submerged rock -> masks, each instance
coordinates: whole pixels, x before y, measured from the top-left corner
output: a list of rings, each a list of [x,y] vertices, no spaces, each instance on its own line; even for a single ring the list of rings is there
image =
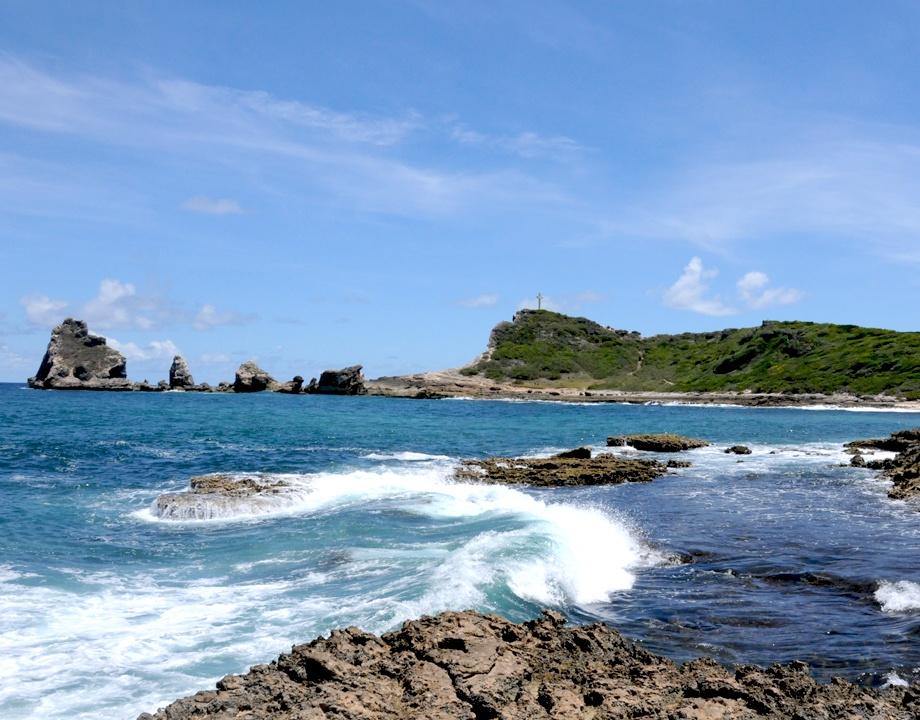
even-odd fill
[[[295,490],[290,483],[277,477],[259,475],[240,477],[222,474],[191,477],[189,491],[162,494],[155,499],[152,510],[153,514],[160,518],[174,520],[204,520],[265,512],[282,508],[288,499],[282,496],[291,495]]]
[[[172,389],[191,389],[195,387],[195,383],[187,363],[183,357],[176,355],[169,370],[169,387]]]
[[[656,434],[639,434],[607,437],[607,446],[630,446],[638,450],[658,452],[676,452],[709,446],[710,442],[700,439],[681,436],[669,433],[660,433]]]
[[[811,678],[804,663],[795,662],[785,666],[725,668],[704,658],[679,666],[632,643],[602,623],[568,627],[560,614],[546,611],[540,619],[517,624],[495,615],[453,611],[404,623],[400,630],[379,637],[351,627],[296,647],[269,664],[253,666],[247,675],[226,675],[215,688],[177,701],[153,714],[143,713],[137,720],[173,720],[249,718],[264,720],[320,720],[324,718],[361,718],[365,720],[470,720],[490,718],[506,720],[551,720],[648,718],[658,720],[682,718],[754,720],[800,718],[878,718],[906,720],[920,713],[920,688],[889,687],[883,690],[865,689],[838,679],[824,685]]]
[[[566,457],[558,455],[551,458],[493,458],[463,461],[454,472],[455,479],[501,484],[524,484],[536,487],[550,487],[617,484],[625,482],[647,482],[667,472],[668,466],[655,460],[625,458],[611,454],[600,454],[594,457]]]
[[[725,449],[725,454],[748,455],[753,453],[750,448],[743,445],[736,445]]]
[[[127,378],[125,357],[118,351],[108,346],[105,338],[89,333],[86,322],[69,318],[53,329],[48,347],[36,375],[28,379],[28,385],[33,388],[42,389],[132,390],[133,386]]]
[[[235,375],[235,379],[233,385],[233,390],[238,393],[253,392],[258,392],[272,389],[276,382],[274,378],[262,369],[253,361],[248,361],[240,365]]]

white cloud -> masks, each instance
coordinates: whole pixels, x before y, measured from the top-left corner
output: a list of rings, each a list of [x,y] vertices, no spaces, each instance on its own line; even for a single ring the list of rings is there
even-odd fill
[[[722,316],[740,314],[740,309],[724,303],[719,295],[711,293],[708,282],[718,275],[718,269],[706,270],[700,257],[693,257],[685,268],[682,276],[664,292],[663,301],[666,306],[713,316]],[[765,273],[758,271],[749,271],[737,282],[735,287],[739,301],[749,310],[757,310],[776,305],[791,304],[801,299],[804,294],[798,289],[781,287],[777,288],[769,288],[770,279]]]
[[[769,279],[767,275],[758,271],[747,272],[736,284],[739,297],[750,309],[760,309],[775,305],[782,305],[794,303],[803,298],[803,293],[799,289],[782,287],[776,288],[769,288]]]
[[[143,348],[133,342],[122,343],[113,338],[107,338],[107,343],[125,356],[126,360],[144,361],[156,359],[172,359],[174,356],[182,354],[179,348],[169,339],[162,341],[153,341],[149,343]]]
[[[61,323],[66,318],[65,311],[69,303],[61,300],[52,300],[46,295],[36,293],[21,297],[19,302],[24,307],[29,322],[42,327],[53,327]]]
[[[132,329],[149,330],[161,324],[170,314],[158,297],[137,293],[135,286],[130,283],[123,283],[116,279],[109,278],[101,280],[98,295],[83,306],[82,317],[91,327],[101,329]]]
[[[8,370],[18,372],[26,368],[38,368],[38,360],[27,358],[5,345],[0,346],[0,370]]]
[[[207,331],[212,329],[217,326],[234,325],[243,325],[253,320],[254,316],[244,315],[234,311],[229,311],[222,313],[218,313],[215,306],[209,303],[202,306],[202,307],[196,315],[193,324],[195,329]]]
[[[235,200],[225,198],[223,199],[212,199],[204,195],[200,195],[191,198],[183,202],[180,207],[185,210],[194,212],[217,215],[223,215],[240,214],[243,212],[239,203]]]
[[[472,308],[492,306],[496,305],[500,298],[499,294],[485,294],[479,296],[465,299],[458,301],[457,304],[462,307]]]
[[[663,300],[664,304],[675,309],[686,310],[714,316],[722,316],[736,314],[736,309],[724,304],[718,295],[710,295],[707,281],[713,278],[718,274],[718,270],[705,270],[700,257],[693,257],[685,268],[682,276],[670,287],[665,291]]]

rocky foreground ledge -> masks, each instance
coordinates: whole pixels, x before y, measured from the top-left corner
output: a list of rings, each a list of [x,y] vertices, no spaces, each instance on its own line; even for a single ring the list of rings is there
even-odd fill
[[[468,720],[611,719],[640,718],[659,719],[694,718],[698,720],[773,718],[808,720],[854,718],[897,720],[920,717],[920,687],[892,687],[881,690],[866,689],[838,679],[824,685],[812,679],[803,662],[763,669],[749,665],[729,670],[706,658],[680,665],[644,650],[605,625],[567,626],[562,615],[545,611],[541,619],[516,624],[497,616],[467,612],[450,612],[405,623],[400,630],[377,637],[354,628],[334,631],[330,636],[296,647],[269,664],[254,666],[246,675],[228,675],[215,688],[177,701],[151,715],[144,712],[137,720],[173,720],[258,718],[262,720],[383,719]]]

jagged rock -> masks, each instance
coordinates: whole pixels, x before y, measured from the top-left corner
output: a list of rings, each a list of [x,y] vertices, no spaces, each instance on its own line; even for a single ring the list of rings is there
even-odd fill
[[[854,454],[850,464],[857,467],[866,467],[882,471],[882,477],[893,480],[893,487],[888,493],[889,498],[901,500],[920,496],[920,428],[897,431],[887,438],[856,441],[845,444],[845,448]],[[897,452],[895,457],[882,460],[865,461],[860,451],[862,449],[875,449]]]
[[[193,389],[196,385],[187,363],[183,357],[176,355],[169,370],[169,387],[172,389]]]
[[[750,448],[746,446],[740,445],[736,445],[725,449],[725,454],[748,455],[752,453]]]
[[[322,394],[355,395],[366,395],[365,380],[361,365],[356,365],[337,370],[327,370],[322,373],[317,383],[312,380],[308,388],[308,392]]]
[[[159,386],[152,385],[146,380],[134,383],[132,387],[133,390],[143,392],[158,392],[163,390],[163,388]]]
[[[253,361],[247,361],[241,365],[236,372],[232,390],[239,393],[250,392],[258,392],[272,389],[276,382],[274,378],[262,369]]]
[[[802,662],[763,669],[749,665],[732,670],[704,658],[679,666],[632,643],[603,623],[568,627],[560,614],[546,611],[540,619],[516,624],[498,616],[453,611],[404,623],[400,630],[377,637],[352,626],[298,646],[266,665],[256,665],[245,675],[227,675],[213,689],[179,700],[151,715],[144,712],[137,720],[220,720],[243,717],[264,720],[320,720],[324,718],[360,718],[364,720],[560,720],[644,718],[662,720],[679,718],[753,720],[857,718],[908,720],[920,713],[920,687],[868,689],[837,679],[826,685],[813,680]]]
[[[105,338],[90,334],[85,322],[69,318],[53,329],[48,347],[36,375],[28,379],[29,387],[42,389],[132,390],[132,385],[127,378],[125,357],[119,352],[108,346]]]
[[[676,452],[708,446],[709,442],[701,439],[686,437],[668,433],[660,433],[656,434],[646,434],[615,436],[607,437],[607,446],[630,446],[638,450],[658,452]]]
[[[454,472],[455,478],[459,480],[504,484],[524,484],[536,487],[550,487],[617,484],[625,482],[648,482],[665,473],[668,466],[654,460],[625,458],[610,454],[600,454],[593,458],[569,457],[556,456],[551,458],[493,458],[463,461]]]
[[[296,375],[291,381],[282,383],[276,383],[272,389],[276,392],[290,394],[300,394],[303,390],[303,384],[304,380],[302,376]]]

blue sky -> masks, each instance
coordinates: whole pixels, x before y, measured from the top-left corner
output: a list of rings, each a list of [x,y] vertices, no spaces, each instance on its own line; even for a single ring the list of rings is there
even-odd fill
[[[483,350],[492,325],[545,296],[544,306],[647,335],[750,326],[767,319],[796,319],[920,331],[916,317],[920,260],[920,4],[914,2],[679,0],[624,2],[397,0],[266,3],[0,0],[0,381],[22,381],[37,370],[51,327],[72,315],[126,353],[131,379],[165,379],[174,352],[184,354],[197,381],[231,380],[238,364],[252,358],[280,380],[361,362],[369,377],[459,366]]]

